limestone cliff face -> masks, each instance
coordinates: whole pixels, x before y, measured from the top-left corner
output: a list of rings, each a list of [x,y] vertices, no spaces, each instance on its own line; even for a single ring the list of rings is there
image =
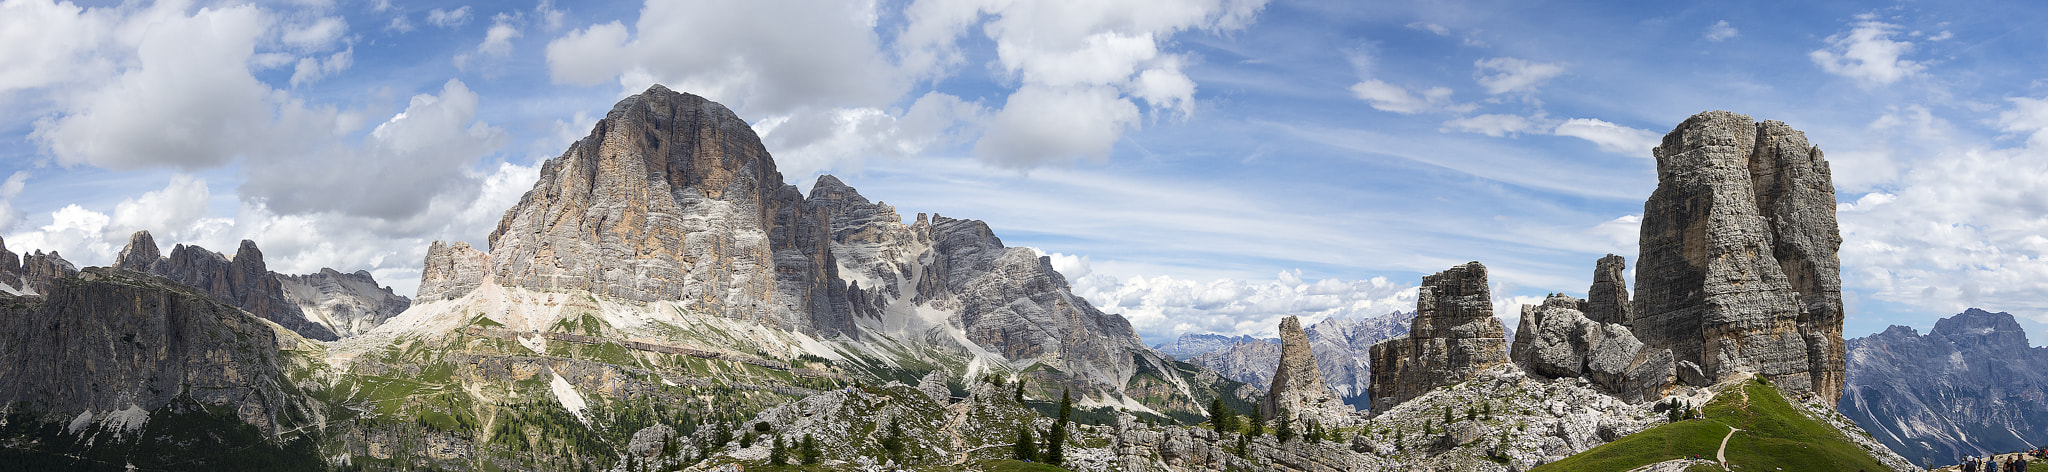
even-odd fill
[[[1764,375],[1790,394],[1810,394],[1832,405],[1840,396],[1844,369],[1838,250],[1841,241],[1834,217],[1833,189],[1827,164],[1818,148],[1809,145],[1802,133],[1776,121],[1754,122],[1748,116],[1714,110],[1693,116],[1673,130],[1655,150],[1660,184],[1645,205],[1641,229],[1635,304],[1629,326],[1646,345],[1670,349],[1678,361],[1696,364],[1707,381],[1717,381],[1745,371]]]
[[[286,298],[282,282],[267,268],[261,252],[253,241],[243,240],[233,258],[196,246],[176,245],[168,257],[152,260],[142,256],[157,253],[153,238],[146,231],[136,233],[117,259],[115,269],[160,275],[174,282],[196,288],[259,317],[274,322],[307,338],[328,341],[340,339],[333,329],[309,318],[299,305]]]
[[[1462,382],[1481,370],[1508,362],[1506,334],[1500,322],[1493,314],[1485,267],[1477,262],[1470,262],[1424,278],[1418,293],[1418,311],[1408,334],[1373,346],[1371,353],[1373,411],[1383,411],[1437,387]]]
[[[1925,336],[1906,326],[1893,326],[1881,333],[1846,341],[1849,360],[1845,392],[1838,406],[1840,411],[1893,450],[1915,462],[1954,463],[1967,456],[2026,449],[2048,442],[2048,383],[2048,348],[2032,347],[2013,315],[1973,309],[1938,321]]]
[[[1264,418],[1279,418],[1282,413],[1299,417],[1320,417],[1309,413],[1337,409],[1349,410],[1328,387],[1311,348],[1311,344],[1297,317],[1289,316],[1282,320],[1279,329],[1281,348],[1279,360],[1266,399],[1260,406]]]
[[[1599,323],[1627,324],[1630,318],[1630,297],[1625,276],[1626,262],[1622,256],[1608,254],[1597,261],[1592,284],[1588,292],[1584,313],[1589,320]]]
[[[410,307],[410,300],[393,292],[389,286],[379,286],[369,272],[360,270],[353,273],[342,273],[330,268],[323,268],[319,273],[299,275],[272,274],[280,283],[286,300],[296,305],[309,318],[344,337],[363,334]]]
[[[274,435],[293,422],[318,418],[323,411],[283,374],[288,365],[311,369],[306,358],[293,359],[287,351],[318,349],[297,335],[217,300],[209,294],[160,277],[108,268],[90,268],[77,277],[57,280],[43,299],[9,297],[10,312],[0,318],[0,353],[0,378],[37,380],[0,382],[0,402],[22,402],[46,420],[71,420],[75,417],[100,422],[131,422],[136,429],[147,415],[183,395],[205,404],[229,406],[241,420]]]
[[[830,295],[837,280],[825,215],[811,212],[797,188],[787,185],[750,125],[720,104],[658,86],[619,102],[588,136],[543,166],[540,179],[490,234],[490,274],[502,285],[549,291],[579,290],[632,301],[688,300],[691,308],[791,329],[828,335],[851,332],[850,318],[835,308]]]

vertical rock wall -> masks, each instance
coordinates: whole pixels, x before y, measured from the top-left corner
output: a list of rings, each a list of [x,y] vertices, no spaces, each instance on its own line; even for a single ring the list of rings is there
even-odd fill
[[[1692,116],[1666,136],[1656,151],[1659,185],[1646,204],[1641,229],[1634,311],[1629,324],[1646,345],[1671,349],[1678,361],[1696,363],[1709,382],[1745,371],[1764,375],[1792,394],[1812,394],[1831,404],[1840,397],[1844,363],[1841,337],[1842,317],[1837,251],[1841,241],[1835,222],[1832,180],[1821,152],[1808,144],[1803,134],[1778,122],[1756,123],[1747,116],[1716,110]]]
[[[1373,346],[1371,355],[1373,410],[1382,411],[1437,387],[1462,382],[1481,369],[1509,362],[1504,327],[1493,315],[1485,267],[1477,262],[1470,262],[1424,278],[1418,294],[1418,312],[1408,334]]]

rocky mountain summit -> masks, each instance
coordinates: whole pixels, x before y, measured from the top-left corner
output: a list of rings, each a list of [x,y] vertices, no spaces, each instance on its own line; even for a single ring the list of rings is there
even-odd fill
[[[19,256],[5,248],[4,243],[0,243],[0,292],[15,295],[39,295],[49,293],[55,284],[55,280],[75,275],[79,272],[74,265],[60,256],[56,251],[45,253],[39,250]]]
[[[1191,368],[1146,349],[1124,317],[1103,313],[1074,293],[1046,259],[1028,248],[1006,247],[985,222],[918,213],[910,223],[890,205],[871,201],[833,176],[820,176],[808,196],[786,183],[750,126],[722,105],[657,85],[618,103],[589,135],[543,165],[540,180],[500,222],[484,252],[463,243],[433,243],[425,260],[417,300],[450,308],[510,294],[589,294],[598,304],[617,303],[620,310],[644,312],[667,304],[687,317],[707,316],[796,333],[810,339],[768,357],[794,356],[798,351],[830,358],[894,358],[851,369],[871,373],[915,368],[917,377],[936,367],[953,371],[955,379],[994,370],[1025,372],[1039,396],[1056,396],[1061,389],[1113,404],[1146,397],[1151,408],[1194,414],[1216,392],[1236,390],[1232,385],[1189,385]],[[640,330],[625,314],[604,336],[662,338],[672,334]],[[752,342],[740,347],[705,343],[701,348],[759,348]],[[840,344],[847,354],[839,354],[813,340]],[[514,329],[552,329],[521,320]],[[430,323],[447,330],[461,324],[445,319]],[[563,317],[545,301],[536,310]]]
[[[1967,456],[2028,449],[2048,442],[2048,348],[2033,347],[2012,315],[1974,309],[1937,321],[1933,329],[1923,336],[1911,327],[1893,326],[1880,333],[1847,341],[1848,373],[1840,410],[1887,446],[1918,463],[1951,464]]]
[[[310,339],[329,341],[365,332],[408,307],[410,300],[392,293],[390,287],[379,287],[367,271],[343,274],[328,268],[317,274],[289,275],[269,271],[262,253],[253,241],[243,240],[232,257],[194,245],[176,245],[168,256],[163,256],[149,231],[137,231],[117,255],[113,268],[163,276],[174,282],[199,289],[261,318],[274,322]]]
[[[1707,382],[1720,382],[1742,371],[1761,374],[1792,395],[1811,395],[1831,404],[1840,397],[1845,365],[1841,333],[1843,320],[1838,249],[1842,242],[1834,215],[1836,205],[1829,167],[1820,150],[1808,143],[1803,133],[1777,121],[1755,122],[1748,116],[1722,111],[1695,114],[1665,136],[1656,150],[1659,184],[1643,208],[1633,312],[1628,324],[1639,340],[1653,348],[1670,349],[1677,360],[1698,365]]]
[[[1560,294],[1550,295],[1540,306],[1524,305],[1510,355],[1516,364],[1533,374],[1551,378],[1584,377],[1605,391],[1631,401],[1660,399],[1675,385],[1682,370],[1694,385],[1707,385],[1696,366],[1674,362],[1670,349],[1645,347],[1626,325],[1614,321],[1602,322],[1595,319],[1626,320],[1629,313],[1626,289],[1618,286],[1617,279],[1623,268],[1622,258],[1610,254],[1597,262],[1590,300],[1579,300]]]
[[[1470,262],[1423,278],[1419,292],[1417,312],[1408,334],[1376,344],[1371,348],[1372,410],[1382,411],[1436,388],[1465,381],[1475,372],[1508,362],[1506,334],[1498,318],[1494,317],[1485,266],[1477,262]]]

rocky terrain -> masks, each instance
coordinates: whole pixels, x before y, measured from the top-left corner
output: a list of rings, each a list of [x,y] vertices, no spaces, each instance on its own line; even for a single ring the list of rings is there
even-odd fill
[[[1350,414],[1354,409],[1342,404],[1335,392],[1329,389],[1297,317],[1290,316],[1283,319],[1278,330],[1282,341],[1279,361],[1260,411],[1263,418],[1290,418],[1301,425],[1312,419],[1331,426],[1348,426]]]
[[[1372,411],[1384,411],[1438,387],[1465,381],[1475,372],[1508,362],[1506,334],[1499,320],[1492,315],[1492,301],[1486,278],[1486,268],[1478,262],[1470,262],[1424,278],[1419,291],[1417,312],[1408,334],[1374,345],[1371,349]]]
[[[1654,151],[1658,164],[1658,186],[1644,206],[1632,314],[1628,324],[1640,341],[1654,349],[1670,349],[1679,362],[1698,366],[1706,382],[1719,382],[1741,371],[1762,374],[1792,395],[1810,395],[1832,404],[1841,394],[1845,363],[1841,334],[1843,319],[1837,251],[1842,241],[1833,215],[1836,204],[1828,165],[1818,148],[1809,144],[1802,133],[1776,121],[1755,122],[1748,116],[1712,110],[1692,116],[1667,135]]]
[[[389,286],[379,286],[371,274],[361,270],[351,273],[342,273],[330,268],[323,268],[320,272],[306,275],[272,274],[279,280],[285,298],[296,306],[310,319],[344,337],[360,335],[402,312],[411,305],[411,300],[404,296],[395,294]]]
[[[2048,348],[2031,347],[2022,328],[2010,314],[1973,309],[1939,321],[1924,335],[1907,326],[1893,326],[1881,333],[1846,341],[1849,362],[1847,382],[1839,410],[1890,448],[1918,463],[1946,464],[1959,462],[1962,457],[2026,449],[2048,443]]]
[[[4,243],[0,243],[0,291],[13,295],[37,295],[49,293],[55,284],[55,280],[75,275],[79,272],[74,265],[64,259],[55,251],[45,253],[39,250],[19,256],[4,247]]]
[[[1524,305],[1510,355],[1516,364],[1533,374],[1552,378],[1567,377],[1584,377],[1608,392],[1631,401],[1642,401],[1663,398],[1679,381],[1679,366],[1669,349],[1648,347],[1637,339],[1630,328],[1617,321],[1596,320],[1626,320],[1629,316],[1627,292],[1618,281],[1625,265],[1622,258],[1610,254],[1597,262],[1589,300],[1579,300],[1560,294],[1551,295],[1539,306]],[[1692,385],[1708,385],[1696,368],[1687,363],[1684,370]]]

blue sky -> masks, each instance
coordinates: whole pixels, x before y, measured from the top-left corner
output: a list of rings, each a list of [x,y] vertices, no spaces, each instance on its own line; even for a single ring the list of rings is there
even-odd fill
[[[11,250],[58,250],[79,265],[105,265],[134,230],[149,229],[160,242],[230,250],[239,239],[257,240],[274,271],[365,270],[409,294],[430,240],[480,243],[546,160],[586,133],[615,100],[656,83],[721,101],[755,124],[789,181],[803,188],[826,172],[903,211],[987,220],[1007,243],[1048,252],[1080,293],[1108,311],[1127,315],[1150,343],[1184,332],[1270,334],[1280,316],[1365,316],[1412,308],[1419,276],[1475,259],[1490,266],[1502,317],[1552,291],[1583,296],[1596,258],[1609,252],[1635,259],[1635,222],[1655,182],[1649,146],[1690,114],[1719,108],[1791,124],[1827,153],[1836,180],[1850,337],[1901,324],[1921,328],[1970,306],[2017,314],[2038,346],[2048,333],[2048,83],[2044,10],[2024,3],[1720,2],[1714,4],[1470,2],[1310,2],[1245,0],[933,1],[432,2],[373,1],[89,3],[0,0],[0,231]]]

